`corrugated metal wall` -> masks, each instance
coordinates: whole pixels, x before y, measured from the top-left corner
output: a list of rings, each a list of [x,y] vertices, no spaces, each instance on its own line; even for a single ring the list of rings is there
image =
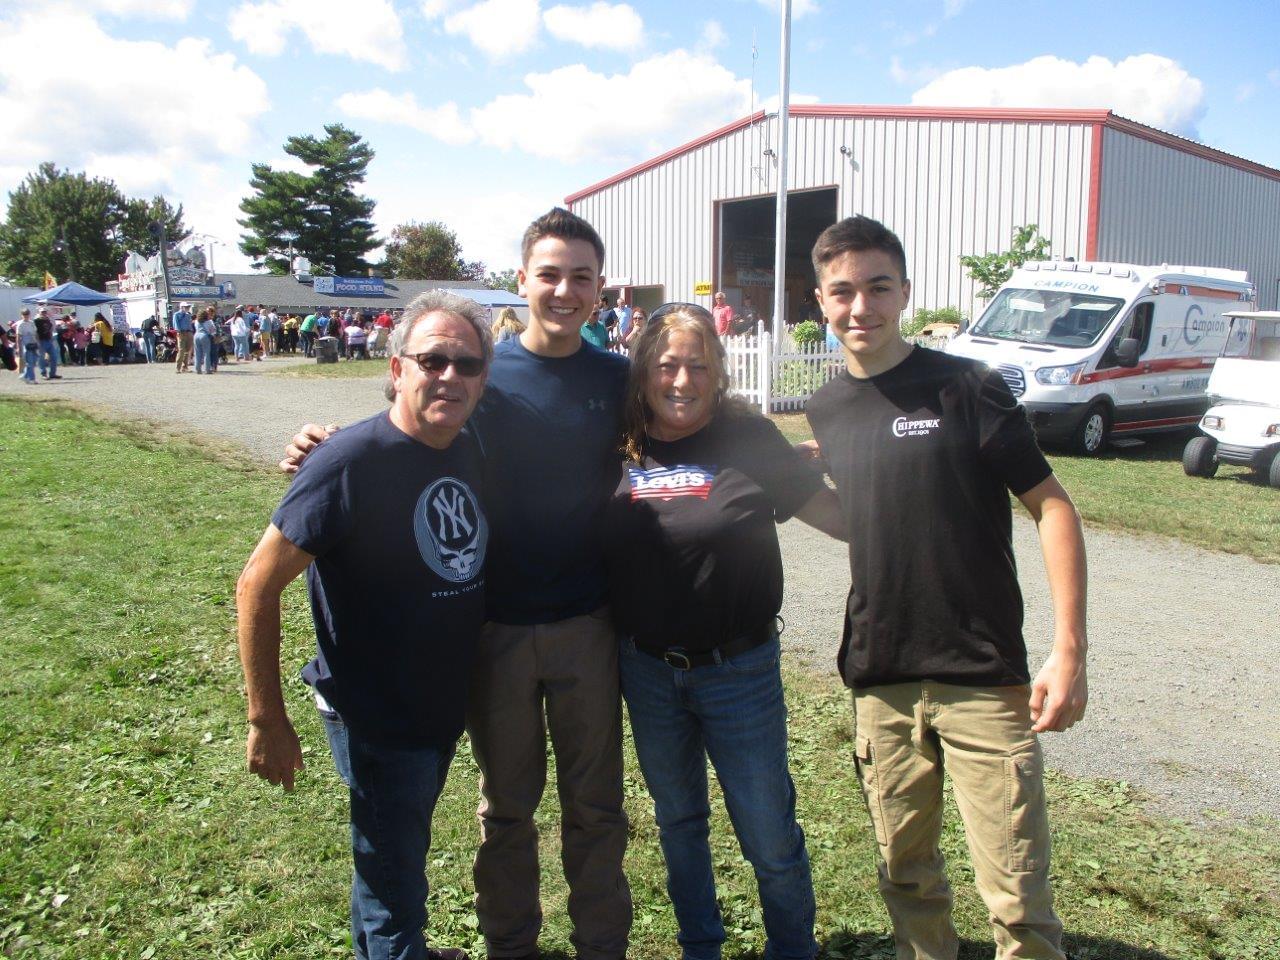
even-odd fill
[[[1097,257],[1124,262],[1210,266],[1246,270],[1259,291],[1258,309],[1280,309],[1277,302],[1280,279],[1280,181],[1166,147],[1117,130],[1106,129],[1103,138],[1102,184]]]
[[[1006,249],[1014,227],[1035,222],[1052,241],[1054,255],[1084,257],[1092,126],[1084,123],[792,116],[790,190],[838,186],[840,216],[862,213],[885,222],[903,238],[914,285],[914,304],[923,307],[957,306],[973,315],[973,287],[957,261],[960,255]],[[578,201],[572,207],[600,230],[607,247],[607,275],[629,277],[634,284],[663,284],[667,299],[692,299],[695,282],[713,280],[715,201],[773,193],[777,168],[761,151],[776,139],[776,117],[752,127],[736,131]]]

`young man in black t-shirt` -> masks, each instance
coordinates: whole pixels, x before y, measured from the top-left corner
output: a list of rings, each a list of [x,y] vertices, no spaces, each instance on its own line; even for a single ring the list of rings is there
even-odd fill
[[[1061,925],[1054,913],[1049,880],[1049,839],[1038,732],[1065,730],[1083,716],[1086,701],[1085,558],[1079,515],[1038,448],[1026,416],[999,376],[974,362],[912,346],[900,336],[899,318],[911,295],[902,244],[886,227],[865,217],[852,217],[824,230],[813,250],[818,302],[843,348],[847,370],[814,394],[806,411],[842,502],[849,532],[851,583],[839,668],[855,699],[856,763],[879,845],[880,889],[892,918],[899,960],[955,958],[958,945],[939,842],[944,768],[949,775],[968,837],[976,883],[991,915],[998,956],[1062,960]],[[1019,499],[1037,523],[1054,605],[1055,640],[1051,656],[1032,682],[1022,635],[1023,611],[1011,543],[1010,491]]]

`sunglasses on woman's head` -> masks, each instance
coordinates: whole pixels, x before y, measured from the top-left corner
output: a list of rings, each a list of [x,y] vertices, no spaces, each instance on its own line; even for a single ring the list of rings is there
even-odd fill
[[[657,321],[667,314],[678,311],[684,311],[710,323],[715,324],[711,312],[699,305],[686,302],[672,302],[661,305],[650,314],[647,319]]]
[[[436,352],[426,352],[418,354],[402,354],[412,360],[426,373],[441,374],[451,365],[461,377],[474,377],[480,375],[484,369],[484,358],[467,355],[452,357]]]

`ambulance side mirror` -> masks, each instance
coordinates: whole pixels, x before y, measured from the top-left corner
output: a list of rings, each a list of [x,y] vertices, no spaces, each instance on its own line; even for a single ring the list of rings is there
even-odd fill
[[[1140,347],[1138,340],[1131,338],[1124,338],[1118,345],[1116,349],[1116,361],[1118,366],[1130,368],[1137,366]]]

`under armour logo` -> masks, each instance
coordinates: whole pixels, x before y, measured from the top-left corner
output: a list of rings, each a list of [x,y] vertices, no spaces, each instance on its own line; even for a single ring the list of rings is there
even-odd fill
[[[606,409],[606,404],[605,400],[589,399],[587,401],[587,408],[590,410],[600,410],[602,411]]]

